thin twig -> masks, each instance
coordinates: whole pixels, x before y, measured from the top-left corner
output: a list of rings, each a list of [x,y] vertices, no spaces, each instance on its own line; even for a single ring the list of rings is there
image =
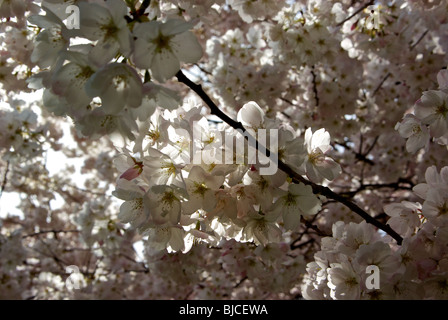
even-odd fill
[[[44,230],[34,233],[22,236],[22,238],[25,238],[37,236],[49,233],[55,233],[53,234],[62,233],[80,233],[80,231],[78,230]]]
[[[351,19],[351,18],[355,16],[363,10],[374,3],[374,0],[371,0],[365,4],[358,9],[352,14],[341,22],[337,24],[337,26],[341,26],[342,25],[347,21]]]
[[[375,96],[378,91],[382,86],[387,79],[391,76],[391,74],[389,71],[379,84],[374,91],[372,95],[372,97]]]
[[[197,63],[195,63],[193,64],[197,67],[203,72],[208,75],[212,75],[212,73],[201,66]]]
[[[315,238],[310,238],[310,239],[303,242],[299,244],[291,244],[290,248],[292,249],[290,250],[293,250],[301,248],[311,243],[314,243],[315,242]]]
[[[414,44],[410,46],[410,50],[413,50],[421,41],[426,35],[429,31],[429,29],[425,30],[421,36],[419,38]]]
[[[234,289],[238,288],[242,283],[248,279],[248,277],[246,276],[241,279],[240,280],[234,287]]]
[[[401,184],[405,182],[399,180],[398,182],[389,183],[381,184],[361,184],[356,190],[345,192],[340,193],[341,195],[349,197],[352,197],[360,192],[364,190],[369,190],[378,189],[389,188],[395,190],[406,190],[410,191],[413,189],[413,185],[405,186]]]

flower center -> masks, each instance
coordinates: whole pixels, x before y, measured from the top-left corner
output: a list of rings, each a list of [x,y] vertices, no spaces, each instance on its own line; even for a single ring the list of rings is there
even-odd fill
[[[437,106],[435,111],[436,113],[444,118],[446,118],[448,113],[448,109],[444,100],[442,104],[442,105]]]
[[[448,205],[446,201],[442,206],[438,207],[439,211],[439,213],[440,215],[444,215],[448,213]]]
[[[205,193],[208,189],[206,185],[203,183],[194,182],[195,186],[195,191],[194,189],[193,193],[201,195],[203,198],[205,194]]]
[[[309,162],[312,162],[310,163],[315,164],[323,155],[323,154],[319,148],[315,148],[308,156]]]
[[[168,204],[168,205],[172,206],[172,203],[176,200],[177,200],[176,196],[174,195],[173,191],[166,191],[163,195],[163,196],[161,200],[164,204]]]
[[[419,134],[422,132],[421,127],[418,125],[416,124],[412,126],[412,131],[414,135]]]
[[[149,130],[149,131],[146,135],[153,141],[157,141],[160,137],[160,131],[156,130]]]
[[[175,163],[169,162],[164,162],[161,167],[162,170],[164,170],[166,175],[170,176],[175,174],[176,172],[176,168],[174,164]]]
[[[117,75],[119,76],[115,76],[112,81],[113,83],[113,84],[117,90],[121,90],[125,89],[128,85],[128,82],[126,76],[122,75]]]
[[[94,74],[94,70],[88,66],[83,66],[80,71],[76,76],[77,79],[86,79],[90,78],[90,76]]]
[[[347,286],[352,287],[357,286],[358,284],[357,280],[355,279],[357,278],[350,278],[346,280],[345,283]]]
[[[114,37],[117,33],[119,30],[116,26],[112,20],[110,20],[108,25],[103,25],[99,28],[103,31],[104,36],[104,40],[108,39],[106,38]]]
[[[285,206],[293,206],[297,204],[296,200],[296,196],[293,194],[288,192],[288,194],[284,197],[285,201],[284,199]]]
[[[161,53],[164,50],[171,50],[170,41],[173,36],[166,36],[159,32],[159,35],[152,41],[156,46],[157,47],[156,50],[157,53]]]
[[[141,198],[137,198],[133,200],[132,205],[132,209],[135,211],[142,209],[143,205],[143,199]]]

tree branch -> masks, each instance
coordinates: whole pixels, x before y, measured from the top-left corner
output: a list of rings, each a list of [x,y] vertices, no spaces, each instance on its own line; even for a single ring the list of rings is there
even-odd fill
[[[397,241],[400,246],[403,240],[403,238],[390,227],[376,220],[370,215],[356,204],[345,197],[334,192],[329,188],[314,183],[304,178],[278,158],[278,169],[283,171],[296,183],[302,183],[311,186],[314,194],[322,195],[328,198],[335,200],[344,205],[363,218],[366,222],[371,224],[384,231]],[[182,82],[199,95],[202,100],[206,103],[210,110],[211,114],[216,115],[236,130],[241,130],[244,134],[246,130],[242,124],[234,120],[221,111],[217,106],[205,92],[202,88],[202,86],[194,83],[185,76],[181,69],[176,75],[179,82]],[[255,142],[255,146],[259,147],[260,145],[256,139],[249,134],[244,135],[248,140],[250,144]],[[262,148],[268,158],[270,154],[270,150],[266,148]]]
[[[24,238],[25,238],[37,236],[49,233],[52,233],[56,235],[56,234],[61,233],[79,233],[82,231],[78,230],[43,230],[38,232],[30,234],[28,234],[21,237]]]
[[[314,64],[311,69],[312,81],[313,87],[313,91],[315,98],[316,107],[320,106],[319,105],[319,100],[317,88],[316,79],[316,75],[314,71]]]
[[[370,1],[363,5],[352,14],[348,17],[344,19],[344,20],[337,24],[337,26],[341,26],[342,25],[347,21],[351,19],[351,18],[355,16],[363,10],[374,3],[374,0],[370,0]]]
[[[426,35],[429,31],[429,29],[428,29],[426,30],[425,30],[419,38],[414,44],[410,46],[410,50],[413,50],[421,41]]]
[[[143,15],[145,11],[149,6],[151,1],[149,0],[144,0],[141,5],[137,11],[137,15],[139,16]]]
[[[342,195],[348,197],[352,197],[358,193],[364,190],[380,189],[385,188],[390,188],[394,190],[406,190],[411,191],[413,188],[413,184],[410,182],[404,179],[401,178],[396,182],[380,184],[361,184],[356,190],[340,193]],[[409,186],[405,186],[401,184],[408,182]]]
[[[391,76],[391,74],[389,71],[378,85],[372,94],[372,97],[376,95],[376,94],[382,86],[387,79]]]

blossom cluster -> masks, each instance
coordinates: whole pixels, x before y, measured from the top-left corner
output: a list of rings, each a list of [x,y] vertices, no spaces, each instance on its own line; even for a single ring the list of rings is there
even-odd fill
[[[439,86],[439,90],[431,90],[423,92],[422,96],[415,104],[413,113],[408,114],[403,118],[402,122],[398,123],[396,127],[402,137],[407,139],[406,146],[407,151],[413,153],[420,149],[428,146],[431,137],[436,142],[443,145],[448,145],[448,70],[444,69],[438,73],[437,78]]]
[[[145,15],[129,24],[125,18],[130,10],[122,0],[109,0],[102,3],[79,2],[80,29],[68,29],[63,20],[67,17],[65,13],[56,14],[43,4],[46,15],[33,15],[28,18],[29,23],[38,27],[40,31],[36,38],[31,60],[44,70],[29,78],[29,86],[34,89],[44,88],[43,101],[45,107],[57,116],[70,116],[75,122],[80,134],[93,138],[117,132],[131,139],[135,139],[130,131],[136,127],[136,117],[147,119],[156,104],[168,108],[174,105],[177,98],[173,92],[162,86],[150,81],[150,78],[163,82],[172,77],[180,70],[180,63],[196,63],[202,55],[202,48],[190,30],[195,24],[178,19],[169,19],[165,21],[149,21]]]
[[[353,1],[298,0],[294,1],[212,0],[12,0],[0,2],[0,213],[0,297],[23,299],[293,299],[447,299],[447,213],[448,209],[447,105],[448,26],[446,1]],[[67,285],[69,267],[77,266],[82,281],[80,290]],[[368,286],[370,266],[379,269],[379,290]],[[41,102],[26,103],[21,93],[42,92]],[[17,195],[17,208],[12,208],[11,195]],[[79,9],[71,16],[68,4]],[[80,18],[74,29],[69,19]]]
[[[119,217],[122,222],[129,223],[141,233],[149,237],[148,244],[160,250],[168,248],[172,251],[189,251],[194,242],[203,242],[216,246],[223,238],[265,245],[283,241],[283,229],[296,231],[302,218],[311,217],[321,210],[321,200],[312,191],[311,186],[290,181],[284,172],[276,169],[272,175],[263,174],[262,157],[252,162],[251,156],[256,154],[255,146],[246,141],[243,134],[226,125],[209,122],[201,113],[201,109],[191,101],[183,107],[171,112],[158,110],[146,121],[141,123],[134,146],[130,149],[124,148],[122,154],[115,163],[119,169],[120,175],[114,195],[126,201],[121,205]],[[329,133],[322,129],[313,132],[310,127],[302,137],[291,128],[266,117],[261,108],[254,102],[249,102],[239,110],[238,119],[253,135],[265,128],[271,128],[270,135],[277,139],[276,145],[279,159],[316,182],[335,179],[341,173],[341,167],[327,154],[331,150]],[[232,162],[222,162],[223,156]]]
[[[443,167],[439,172],[434,165],[426,170],[426,182],[414,186],[413,193],[425,201],[419,202],[403,201],[399,203],[391,203],[384,206],[385,213],[390,217],[388,224],[405,237],[403,245],[399,247],[390,244],[388,236],[382,236],[364,221],[360,223],[345,223],[340,221],[333,224],[332,236],[323,238],[321,248],[314,256],[315,260],[307,264],[307,272],[302,289],[303,296],[308,299],[448,299],[447,265],[448,251],[446,247],[446,237],[448,229],[448,167]],[[378,288],[368,288],[367,281],[370,273],[366,271],[368,266],[375,266],[379,269],[380,280]]]

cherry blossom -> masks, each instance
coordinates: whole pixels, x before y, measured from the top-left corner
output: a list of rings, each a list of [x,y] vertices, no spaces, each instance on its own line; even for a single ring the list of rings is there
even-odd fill
[[[290,184],[288,187],[288,191],[277,200],[275,209],[278,213],[282,213],[284,224],[287,229],[295,229],[299,225],[300,221],[301,215],[308,216],[316,214],[321,208],[321,201],[313,194],[310,186],[306,186],[302,184]]]
[[[448,84],[447,61],[448,26],[445,1],[360,1],[142,0],[0,0],[0,226],[0,297],[7,299],[236,299],[240,300],[295,299],[446,299],[448,263],[448,132],[447,109]],[[74,289],[66,280],[73,265],[79,269],[80,289]],[[369,286],[371,268],[379,271],[378,288]],[[79,30],[70,23],[71,18],[80,19]],[[65,9],[80,8],[78,17]]]
[[[108,114],[115,114],[122,110],[124,107],[135,108],[140,107],[142,100],[142,84],[135,70],[126,65],[117,63],[111,63],[94,73],[86,83],[86,92],[91,97],[101,97],[102,107]]]
[[[136,38],[133,60],[137,67],[145,69],[150,69],[153,77],[158,81],[162,82],[174,76],[180,68],[180,62],[191,63],[197,62],[202,57],[202,49],[195,37],[189,30],[194,25],[180,20],[170,20],[165,23],[161,23],[157,21],[147,22],[139,24],[134,27],[133,33]]]
[[[401,123],[397,123],[396,129],[397,129],[402,137],[408,139],[406,143],[406,148],[408,152],[413,153],[422,148],[428,145],[430,137],[429,133],[426,127],[422,125],[418,119],[414,116],[409,114],[404,117]]]
[[[305,133],[305,144],[307,148],[308,154],[304,164],[307,176],[313,181],[318,181],[320,176],[321,177],[332,180],[340,174],[341,170],[340,165],[325,154],[330,150],[330,134],[324,129],[320,129],[312,133],[311,128],[308,128]]]
[[[448,95],[442,91],[426,91],[421,98],[417,102],[415,108],[415,114],[424,124],[428,125],[432,136],[437,138],[443,135],[448,129],[447,116],[448,110],[447,103]]]
[[[128,56],[131,52],[131,35],[124,17],[127,13],[127,7],[123,1],[115,0],[107,0],[104,6],[94,3],[81,2],[79,5],[80,11],[81,33],[88,39],[93,40],[97,40],[96,44],[89,54],[90,59],[94,65],[102,66],[111,61],[119,51],[123,56]]]

